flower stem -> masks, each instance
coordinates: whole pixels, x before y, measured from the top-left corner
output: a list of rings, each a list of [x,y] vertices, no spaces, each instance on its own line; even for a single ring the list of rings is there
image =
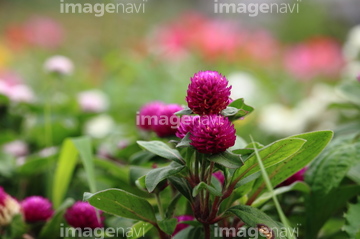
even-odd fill
[[[203,224],[204,232],[205,236],[204,239],[210,239],[211,237],[210,229],[210,225],[206,223]]]
[[[159,211],[162,221],[165,217],[165,214],[163,208],[159,194],[159,192],[156,192],[155,195],[158,206]]]

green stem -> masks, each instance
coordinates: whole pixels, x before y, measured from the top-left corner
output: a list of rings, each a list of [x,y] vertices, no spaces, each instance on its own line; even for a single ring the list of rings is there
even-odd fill
[[[158,192],[156,193],[155,194],[156,199],[158,206],[159,211],[162,221],[165,217],[164,210],[162,205],[160,197]]]
[[[287,219],[284,213],[283,212],[279,202],[275,194],[270,180],[262,161],[255,144],[251,136],[250,135],[253,144],[254,146],[256,157],[262,173],[262,175],[268,190],[270,192],[276,208],[280,218],[285,227],[290,231],[290,227]],[[294,236],[290,233],[289,237],[290,239],[294,239]]]

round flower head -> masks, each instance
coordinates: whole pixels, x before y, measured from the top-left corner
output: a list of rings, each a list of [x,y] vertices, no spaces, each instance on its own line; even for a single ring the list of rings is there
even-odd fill
[[[228,82],[226,78],[217,72],[213,71],[200,71],[191,78],[191,82],[188,87],[186,99],[189,108],[196,114],[202,115],[207,114],[217,114],[221,111],[226,108],[229,103],[229,101],[231,86],[228,86]]]
[[[194,124],[194,121],[198,120],[199,116],[193,116],[185,115],[181,118],[181,122],[178,127],[176,134],[177,137],[182,139],[183,138],[184,138],[187,133],[190,132]]]
[[[210,154],[219,153],[224,151],[228,148],[234,145],[236,140],[235,131],[233,124],[227,118],[220,115],[210,115],[208,116],[201,116],[198,120],[194,122],[194,125],[191,131],[190,139],[193,141],[190,144],[196,148],[200,153]]]
[[[169,104],[161,108],[157,115],[157,121],[154,123],[153,128],[154,132],[160,137],[164,137],[173,136],[177,132],[177,128],[179,124],[180,118],[173,113],[175,113],[183,109],[180,105],[174,104]]]
[[[78,102],[81,109],[85,112],[90,112],[97,113],[105,111],[108,109],[109,103],[107,95],[103,92],[95,89],[95,90],[84,91],[79,93],[77,97]]]
[[[73,206],[68,209],[67,210],[65,214],[65,218],[68,224],[75,228],[81,228],[83,229],[87,227],[92,229],[97,228],[103,227],[103,224],[104,218],[100,216],[100,220],[98,219],[95,208],[87,202],[85,202],[77,201]],[[101,213],[103,212],[99,211],[101,215]]]
[[[165,106],[164,103],[155,101],[156,102],[151,102],[147,104],[144,105],[140,110],[138,114],[137,121],[137,126],[142,129],[145,130],[151,130],[152,128],[156,121],[157,123],[157,116],[160,110]]]
[[[47,199],[40,196],[30,196],[22,201],[21,204],[22,211],[24,215],[25,221],[30,223],[49,220],[48,219],[53,215],[53,211],[51,202]]]
[[[180,223],[181,222],[186,221],[190,221],[194,220],[194,217],[190,215],[184,215],[180,216],[177,216],[176,218],[178,222],[178,223],[172,235],[174,236],[174,235],[183,230],[189,226],[188,224]]]
[[[58,55],[48,58],[44,64],[44,68],[46,72],[48,72],[52,73],[54,72],[63,75],[68,75],[72,74],[74,66],[72,61],[68,58],[64,56]]]
[[[2,187],[0,187],[0,227],[3,226],[8,225],[12,220],[12,219],[15,215],[20,213],[20,206],[18,202],[4,191]]]

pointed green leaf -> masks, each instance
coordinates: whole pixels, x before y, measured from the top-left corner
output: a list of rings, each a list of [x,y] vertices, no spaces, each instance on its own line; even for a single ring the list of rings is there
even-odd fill
[[[175,218],[169,218],[171,219],[166,219],[158,222],[158,224],[160,228],[160,229],[166,233],[171,235],[174,231],[177,224],[177,219]]]
[[[208,160],[219,164],[224,166],[224,167],[236,169],[240,167],[244,164],[242,160],[240,155],[234,154],[226,150],[226,151],[217,154],[211,155],[208,159]]]
[[[272,166],[279,163],[283,161],[289,157],[294,154],[305,144],[306,140],[300,139],[282,139],[275,142],[259,150],[259,154],[265,168]],[[243,166],[236,170],[232,178],[236,180],[244,179],[249,176],[260,171],[260,168],[255,154],[251,154],[245,162]]]
[[[88,201],[93,206],[107,213],[126,218],[144,221],[156,225],[156,220],[154,210],[148,201],[135,195],[129,193],[125,191],[118,189],[108,189],[92,194],[85,194],[84,199]]]
[[[303,168],[311,162],[315,157],[319,155],[321,151],[325,148],[330,141],[333,135],[332,131],[318,131],[292,136],[287,139],[301,139],[306,140],[306,142],[301,149],[291,156],[284,160],[282,164],[277,164],[266,169],[269,176],[272,185],[275,186],[279,184]],[[262,178],[258,178],[254,186],[254,191],[250,194],[255,195],[260,195],[265,190],[266,186],[264,181]]]
[[[148,231],[153,228],[153,226],[152,224],[141,221],[135,223],[126,234],[127,234],[127,239],[134,239],[143,238]]]
[[[153,153],[162,157],[173,161],[178,163],[179,164],[185,164],[185,163],[181,156],[179,152],[175,149],[170,148],[168,145],[160,141],[148,141],[150,142],[144,141],[137,141],[137,142],[140,146]]]
[[[222,196],[222,192],[221,192],[217,190],[212,186],[205,183],[205,182],[201,182],[193,188],[192,196],[195,197],[197,196],[200,191],[200,190],[204,190],[204,189],[210,192],[210,194],[214,195],[215,196]]]
[[[346,218],[346,225],[343,226],[343,230],[346,231],[350,238],[355,238],[356,236],[356,234],[360,233],[360,197],[358,197],[358,202],[355,204],[349,204],[347,213],[343,216]]]
[[[176,163],[173,163],[168,166],[151,170],[146,176],[145,181],[146,187],[149,192],[153,192],[153,191],[160,182],[165,179],[178,173],[185,167],[184,165],[180,165]]]

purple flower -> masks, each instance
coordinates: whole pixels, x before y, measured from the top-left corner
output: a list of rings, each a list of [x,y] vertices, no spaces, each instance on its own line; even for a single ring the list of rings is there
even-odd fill
[[[221,184],[223,184],[225,180],[225,177],[222,171],[218,171],[214,173],[213,174],[213,175],[216,179],[220,181]]]
[[[360,74],[358,74],[359,75],[355,78],[360,82]]]
[[[304,175],[307,169],[307,167],[304,167],[304,168],[297,172],[295,174],[291,176],[280,184],[277,186],[279,187],[291,185],[293,183],[297,181],[304,181]]]
[[[184,138],[187,133],[190,132],[194,124],[194,120],[195,121],[199,119],[199,116],[193,116],[185,115],[181,118],[181,122],[179,125],[177,129],[176,136],[179,138]]]
[[[159,112],[159,111],[166,105],[162,102],[154,101],[156,102],[152,102],[145,104],[140,110],[137,119],[137,126],[142,129],[145,130],[152,130],[153,126],[157,120],[157,116]]]
[[[51,202],[47,199],[40,196],[30,196],[25,199],[21,202],[21,206],[24,217],[26,222],[32,223],[33,222],[45,221],[52,217],[54,211],[53,211]]]
[[[65,218],[68,224],[75,228],[81,228],[83,229],[87,227],[90,228],[94,229],[95,228],[99,228],[103,227],[103,224],[104,218],[100,216],[99,220],[97,216],[96,210],[94,207],[87,202],[85,202],[77,201],[71,208],[67,209],[66,213],[65,214]],[[101,210],[99,213],[102,214]]]
[[[20,213],[20,206],[18,202],[4,191],[2,187],[0,187],[0,227],[3,226],[8,225],[12,220],[12,219],[15,215]]]
[[[183,215],[181,216],[174,217],[177,219],[178,223],[172,235],[174,236],[176,234],[182,230],[188,227],[190,225],[181,223],[180,222],[186,221],[190,221],[194,220],[194,217],[190,215]]]
[[[57,73],[63,75],[71,75],[73,71],[74,67],[73,62],[68,58],[64,56],[58,55],[56,55],[49,58],[48,58],[44,64],[44,68],[46,72],[55,73]]]
[[[153,128],[154,132],[160,137],[166,137],[174,135],[177,131],[178,126],[179,124],[180,118],[173,113],[175,113],[183,109],[180,105],[174,104],[169,104],[161,108],[157,115],[157,121],[154,123]]]
[[[202,116],[195,122],[191,132],[190,138],[192,141],[190,144],[197,149],[200,153],[211,154],[219,153],[224,151],[228,148],[234,145],[236,140],[235,131],[234,125],[226,118],[220,115],[210,115],[208,116]]]
[[[229,98],[230,94],[231,86],[228,86],[228,80],[223,76],[217,72],[213,71],[201,71],[194,74],[188,87],[186,99],[189,108],[196,114],[202,115],[207,114],[219,114],[222,110],[226,108],[229,103]]]

